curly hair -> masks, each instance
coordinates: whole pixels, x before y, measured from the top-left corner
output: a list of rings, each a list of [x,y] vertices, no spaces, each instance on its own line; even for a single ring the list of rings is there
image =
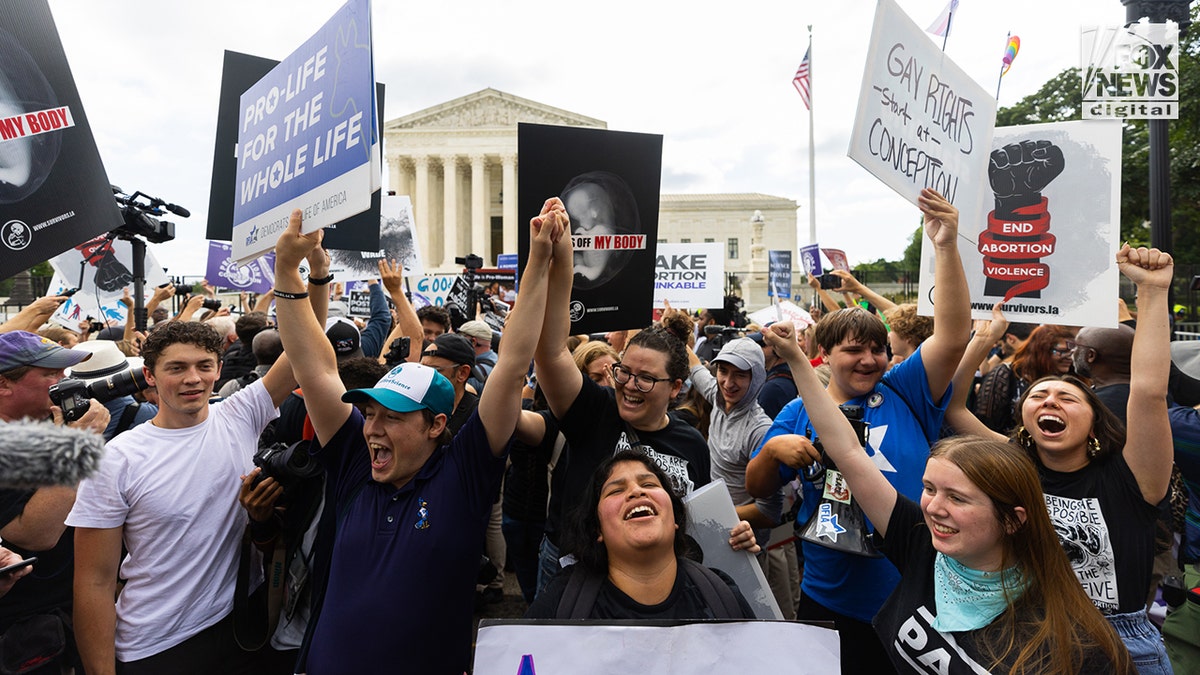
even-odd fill
[[[151,332],[142,346],[141,355],[144,361],[144,366],[152,372],[161,354],[167,347],[180,343],[193,345],[205,351],[213,353],[219,360],[225,340],[207,323],[191,321],[172,321]]]
[[[594,472],[576,508],[568,514],[567,527],[563,535],[563,552],[574,554],[578,562],[588,570],[607,575],[608,567],[608,554],[605,544],[598,539],[601,533],[598,510],[604,484],[608,481],[616,465],[623,462],[639,462],[654,474],[669,496],[676,527],[673,544],[676,557],[684,557],[689,547],[686,535],[687,513],[681,498],[671,488],[671,481],[659,466],[648,456],[633,450],[624,450],[606,459]]]
[[[689,374],[688,360],[686,348],[683,342],[668,330],[660,326],[653,326],[636,334],[628,343],[626,349],[635,346],[660,352],[667,356],[666,372],[672,380],[682,381],[687,379]]]
[[[1058,371],[1051,356],[1051,350],[1057,342],[1072,340],[1072,333],[1062,326],[1052,325],[1042,325],[1033,330],[1026,342],[1015,352],[1012,363],[1013,372],[1025,382],[1030,383],[1050,375],[1057,375]]]
[[[892,332],[917,347],[934,333],[934,322],[932,317],[922,316],[917,315],[917,305],[910,303],[905,303],[885,311],[884,313]]]
[[[428,321],[436,323],[443,327],[443,332],[451,332],[451,318],[449,312],[443,307],[432,305],[428,305],[417,310],[416,313],[419,321],[423,322]]]

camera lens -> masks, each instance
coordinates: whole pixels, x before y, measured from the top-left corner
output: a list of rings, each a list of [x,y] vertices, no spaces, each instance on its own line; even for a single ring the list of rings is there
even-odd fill
[[[88,387],[88,396],[103,403],[119,397],[130,395],[149,387],[142,369],[131,369],[125,371],[91,383]]]

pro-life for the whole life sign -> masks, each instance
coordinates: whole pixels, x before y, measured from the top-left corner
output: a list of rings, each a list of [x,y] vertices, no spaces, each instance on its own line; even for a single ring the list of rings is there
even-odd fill
[[[372,178],[371,150],[377,128],[369,0],[350,0],[316,34],[242,95],[238,141],[237,188],[235,196],[233,239],[234,257],[241,262],[271,249],[286,225],[292,209],[304,210],[303,232],[309,233],[367,210],[371,206]]]

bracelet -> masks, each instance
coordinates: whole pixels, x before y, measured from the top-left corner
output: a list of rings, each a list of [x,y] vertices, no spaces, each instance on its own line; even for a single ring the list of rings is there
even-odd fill
[[[322,278],[317,278],[309,277],[308,282],[311,285],[327,285],[334,279],[334,275],[335,274],[331,273],[327,276]]]
[[[275,290],[273,295],[277,298],[292,300],[299,300],[309,298],[309,292],[292,293]]]

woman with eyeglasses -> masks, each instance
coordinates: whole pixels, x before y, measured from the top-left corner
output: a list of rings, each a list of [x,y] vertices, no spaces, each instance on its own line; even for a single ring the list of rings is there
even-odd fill
[[[974,412],[992,430],[1003,433],[1016,427],[1018,419],[1016,404],[1030,384],[1046,376],[1067,374],[1073,364],[1069,342],[1073,336],[1069,329],[1054,325],[1042,325],[1033,330],[1026,341],[1016,351],[1007,372],[998,373],[991,378],[1006,377],[1011,378],[1007,386],[1008,396],[985,397],[977,400]]]

